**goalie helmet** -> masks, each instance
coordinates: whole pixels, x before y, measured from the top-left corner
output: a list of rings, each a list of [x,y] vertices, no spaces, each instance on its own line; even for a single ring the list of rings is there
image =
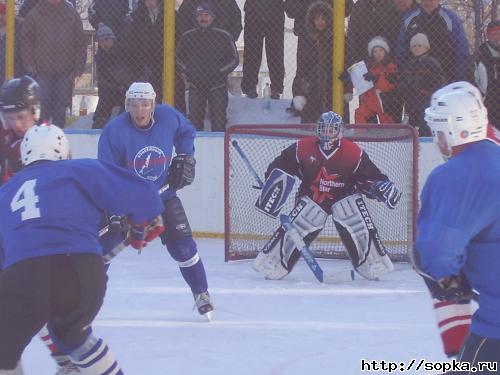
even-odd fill
[[[69,159],[70,157],[69,143],[63,131],[58,127],[54,125],[42,125],[40,126],[34,126],[28,130],[23,139],[20,147],[22,163],[25,167],[26,166],[36,161],[43,160],[51,160],[53,161]]]
[[[324,151],[331,151],[338,147],[340,139],[342,138],[343,133],[344,123],[342,117],[338,114],[332,111],[330,111],[322,114],[319,119],[317,125],[317,135],[319,139],[321,149]]]
[[[449,159],[452,155],[452,148],[461,145],[486,139],[488,123],[487,111],[482,101],[479,91],[475,87],[470,87],[464,83],[455,83],[447,86],[435,93],[431,100],[431,106],[425,110],[425,120],[431,129],[434,140],[445,160]]]
[[[7,113],[31,109],[32,114],[38,119],[40,110],[40,104],[39,100],[40,94],[40,88],[37,82],[29,76],[25,75],[20,78],[17,78],[6,81],[3,85],[0,91],[0,111]]]

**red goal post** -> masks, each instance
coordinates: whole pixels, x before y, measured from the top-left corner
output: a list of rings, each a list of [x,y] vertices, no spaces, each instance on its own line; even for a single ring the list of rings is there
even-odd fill
[[[258,212],[254,205],[260,193],[255,175],[249,169],[249,163],[262,181],[269,163],[291,144],[301,138],[315,135],[316,125],[272,125],[239,125],[230,127],[226,132],[224,142],[224,151],[225,261],[254,258],[280,224],[278,219],[273,219]],[[403,193],[401,201],[395,210],[390,210],[382,203],[365,198],[369,211],[391,258],[397,261],[408,261],[416,231],[416,216],[418,205],[418,136],[414,129],[407,125],[352,125],[345,128],[344,137],[356,142],[366,151],[371,159],[397,186]],[[311,245],[311,249],[316,257],[331,258],[346,258],[347,256],[330,216],[323,231]],[[287,214],[292,210],[299,180],[281,212]],[[249,162],[244,160],[233,145],[235,140]]]

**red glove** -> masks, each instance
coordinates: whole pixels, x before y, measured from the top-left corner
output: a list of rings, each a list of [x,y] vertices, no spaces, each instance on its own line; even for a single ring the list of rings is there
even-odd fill
[[[463,344],[469,332],[469,327],[471,323],[472,308],[469,300],[459,301],[441,301],[437,299],[433,299],[436,317],[442,340],[445,353],[449,357],[458,355]]]
[[[163,221],[161,215],[160,215],[149,221],[139,224],[135,224],[129,221],[129,228],[127,236],[127,242],[134,248],[140,251],[144,247],[148,244],[147,243],[153,240],[161,234],[165,229],[163,225]]]

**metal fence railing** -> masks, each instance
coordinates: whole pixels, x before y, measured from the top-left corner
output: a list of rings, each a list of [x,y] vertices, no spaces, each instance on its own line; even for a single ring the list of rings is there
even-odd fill
[[[499,26],[491,21],[497,19],[498,0],[444,0],[437,2],[439,9],[430,9],[428,3],[405,0],[368,1],[258,0],[61,0],[57,6],[65,10],[57,13],[47,0],[7,0],[7,9],[14,5],[12,13],[0,14],[0,21],[7,19],[7,35],[15,35],[13,44],[6,43],[1,55],[2,78],[26,73],[35,75],[45,93],[57,85],[52,77],[59,76],[59,94],[49,94],[42,102],[42,113],[52,119],[59,119],[63,110],[69,107],[74,95],[98,96],[101,106],[93,120],[94,127],[104,127],[113,107],[120,107],[127,85],[136,80],[150,81],[158,92],[158,99],[174,105],[198,123],[208,105],[207,118],[213,122],[212,129],[223,130],[227,119],[222,116],[235,101],[254,99],[286,100],[291,106],[293,97],[304,97],[289,108],[287,116],[299,116],[302,122],[312,122],[324,110],[333,109],[348,112],[350,122],[407,122],[418,128],[422,135],[428,134],[421,114],[432,92],[447,82],[458,80],[468,80],[478,85],[485,96],[492,123],[500,128],[497,104],[500,100],[498,72]],[[204,43],[188,35],[204,27],[203,22],[210,24],[211,33],[203,33]],[[349,80],[352,70],[362,73],[360,80]],[[344,69],[346,73],[342,82],[338,77]],[[232,48],[236,50],[238,64],[235,63]],[[65,126],[64,118],[57,125]],[[346,19],[338,15],[345,11]],[[204,128],[203,121],[197,127]]]

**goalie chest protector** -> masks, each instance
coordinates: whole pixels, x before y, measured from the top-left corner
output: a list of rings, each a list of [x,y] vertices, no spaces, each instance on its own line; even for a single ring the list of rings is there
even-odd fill
[[[301,191],[309,196],[327,212],[331,211],[330,207],[335,202],[351,194],[354,186],[356,182],[353,175],[359,167],[363,151],[358,145],[346,139],[342,139],[338,148],[329,155],[327,155],[320,149],[317,137],[312,137],[299,140],[297,144],[296,156],[303,175]]]

